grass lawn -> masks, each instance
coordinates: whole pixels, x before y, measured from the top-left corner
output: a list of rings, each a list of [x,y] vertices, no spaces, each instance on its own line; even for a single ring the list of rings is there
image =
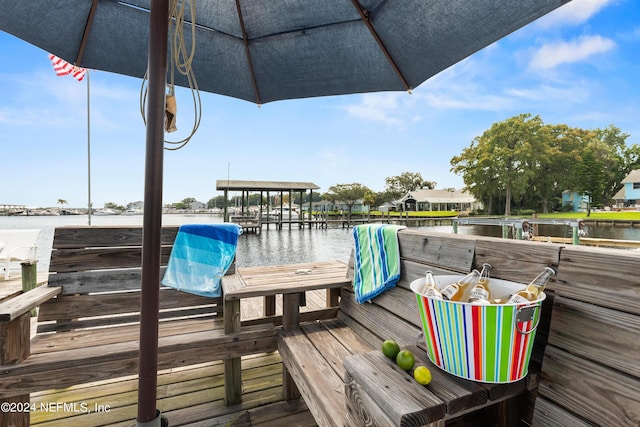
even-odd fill
[[[558,213],[538,214],[538,218],[545,219],[576,219],[580,218],[584,220],[633,220],[640,221],[640,211],[611,211],[609,212],[592,212],[588,218],[586,212],[566,212]],[[451,211],[424,211],[394,212],[384,213],[377,211],[371,211],[371,217],[383,216],[398,217],[406,217],[407,215],[412,218],[456,218],[459,212]],[[495,215],[491,218],[502,218],[502,216]],[[521,218],[530,218],[528,215]],[[362,215],[360,212],[356,214]],[[519,217],[514,215],[513,217]]]
[[[398,212],[388,212],[383,213],[379,211],[371,211],[371,216],[383,216],[400,217],[398,216],[406,217],[408,212],[409,217],[417,217],[440,218],[453,218],[457,216],[459,212],[451,211],[420,211]]]
[[[592,212],[588,218],[585,212],[574,212],[560,213],[538,214],[538,218],[561,219],[566,219],[581,218],[584,220],[640,220],[640,211],[623,211],[619,212]]]

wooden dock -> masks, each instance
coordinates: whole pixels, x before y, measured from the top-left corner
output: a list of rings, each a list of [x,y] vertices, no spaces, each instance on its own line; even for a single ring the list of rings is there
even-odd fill
[[[579,239],[580,245],[601,247],[620,248],[640,249],[640,241],[630,240],[595,238],[583,237]],[[572,244],[573,239],[569,237],[539,236],[535,236],[533,240],[541,242],[567,244]]]

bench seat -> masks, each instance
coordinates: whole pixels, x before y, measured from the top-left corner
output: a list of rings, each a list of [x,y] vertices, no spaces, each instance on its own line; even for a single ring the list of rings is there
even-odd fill
[[[640,426],[640,305],[640,289],[638,275],[640,252],[627,250],[570,246],[562,249],[556,278],[555,295],[549,329],[549,337],[542,362],[541,377],[533,413],[532,425],[541,427],[552,425],[590,426],[595,425]]]
[[[471,410],[476,410],[518,395],[525,391],[527,384],[525,380],[507,384],[483,384],[454,377],[442,371],[428,360],[424,351],[417,344],[421,343],[420,330],[405,320],[399,319],[385,323],[370,322],[373,332],[360,322],[367,319],[366,311],[378,311],[378,319],[392,316],[391,312],[371,304],[358,305],[351,290],[344,288],[339,311],[341,319],[302,323],[297,330],[281,330],[278,340],[278,348],[282,357],[286,375],[283,380],[286,399],[294,399],[301,395],[320,426],[359,425],[358,418],[350,418],[350,413],[366,414],[370,417],[375,413],[375,425],[428,425],[439,426],[441,421],[462,415]],[[404,401],[402,394],[407,392],[415,396],[415,384],[412,380],[406,384],[407,389],[394,389],[395,396],[392,400],[385,388],[384,377],[399,368],[381,354],[380,345],[384,338],[396,338],[393,328],[410,331],[400,337],[401,347],[411,350],[417,358],[417,363],[427,366],[433,374],[433,385],[424,391],[423,409],[419,415],[407,420],[401,415],[406,406],[399,410],[400,414],[395,421],[387,418],[392,411],[381,407],[375,402],[365,402],[368,397],[379,392],[377,402],[390,401],[397,405]],[[407,293],[405,289],[397,288],[386,292],[386,300],[396,300]],[[376,384],[375,391],[363,393],[358,384],[372,384],[376,378],[382,382]],[[353,407],[349,407],[352,401],[357,402]],[[348,316],[349,310],[355,317]],[[358,332],[367,330],[363,335]],[[364,413],[362,407],[368,408]]]
[[[297,331],[284,331],[279,335],[278,348],[287,371],[296,378],[296,384],[315,419],[321,425],[334,425],[338,426],[347,425],[345,398],[345,373],[342,361],[348,356],[369,351],[373,348],[356,335],[349,327],[340,320],[335,319],[329,321],[305,323]],[[320,395],[320,399],[314,397]]]
[[[0,397],[4,397],[44,390],[67,387],[73,385],[136,374],[138,370],[139,342],[137,338],[115,340],[110,333],[104,336],[95,332],[88,337],[92,344],[86,346],[76,345],[74,342],[82,342],[82,336],[77,336],[80,341],[76,341],[71,337],[38,340],[30,357],[18,364],[1,366],[0,374]],[[182,326],[177,328],[178,333],[160,335],[158,347],[159,369],[191,365],[211,361],[211,355],[216,354],[217,358],[237,357],[255,351],[273,351],[276,347],[276,331],[272,325],[257,325],[236,334],[226,335],[222,329],[211,329],[185,333]],[[70,342],[74,344],[67,348],[65,344]]]
[[[142,227],[59,227],[54,233],[48,285],[39,287],[0,304],[0,397],[3,401],[28,402],[31,393],[135,375],[139,372],[140,327]],[[158,370],[180,368],[218,360],[237,359],[246,355],[275,351],[278,347],[276,326],[268,321],[231,332],[224,329],[223,297],[209,298],[165,287],[159,283],[159,311]],[[166,266],[178,227],[164,227],[162,234],[162,248],[161,265]],[[0,414],[0,425],[29,425],[29,413],[10,418]],[[32,337],[31,310],[38,305],[36,333]]]
[[[495,266],[495,277],[522,282],[526,277],[533,277],[546,266],[557,266],[559,247],[488,238],[475,238],[403,230],[398,233],[401,259],[401,277],[396,287],[386,291],[368,303],[358,304],[350,285],[342,287],[336,319],[284,324],[279,334],[278,345],[283,361],[283,387],[285,400],[297,399],[301,394],[319,426],[368,425],[392,426],[399,425],[424,425],[443,427],[446,420],[464,416],[489,407],[491,416],[500,417],[502,425],[513,425],[520,422],[521,397],[535,387],[536,368],[530,369],[531,374],[523,380],[502,384],[484,384],[456,377],[442,371],[429,361],[424,350],[424,340],[415,296],[410,289],[410,283],[430,270],[437,274],[463,274],[487,261]],[[403,390],[388,391],[399,378],[398,367],[380,352],[381,343],[387,339],[393,339],[416,355],[419,363],[429,367],[433,377],[432,384],[427,387],[418,386],[421,396],[416,402],[416,393],[410,392],[404,400]],[[297,309],[296,294],[288,298],[294,301],[284,305],[285,310]],[[353,278],[353,256],[349,262],[349,278]],[[412,380],[406,384],[409,391],[419,385]],[[296,319],[294,315],[283,311],[283,317]],[[541,333],[540,342],[544,345],[547,336]]]

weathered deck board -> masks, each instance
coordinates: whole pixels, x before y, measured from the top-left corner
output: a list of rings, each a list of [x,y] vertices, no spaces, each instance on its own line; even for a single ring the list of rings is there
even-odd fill
[[[200,365],[174,369],[161,372],[158,379],[158,406],[169,419],[172,426],[203,427],[232,425],[245,427],[293,425],[315,426],[315,421],[302,400],[283,402],[281,377],[282,365],[280,355],[276,352],[266,354],[244,356],[242,362],[244,388],[242,404],[229,407],[224,406],[224,391],[222,386],[223,364],[221,360]],[[70,425],[80,425],[89,427],[102,425],[130,427],[136,416],[137,394],[137,377],[130,376],[114,380],[99,381],[57,390],[50,390],[32,394],[32,401],[38,405],[42,402],[86,402],[91,409],[97,405],[114,405],[109,414],[72,414],[64,411],[51,414],[32,414],[32,425],[39,427],[66,427]],[[263,317],[263,298],[257,297],[241,300],[242,321]],[[307,306],[300,309],[305,311],[318,310],[325,306],[325,293],[319,290],[307,292]],[[218,395],[205,394],[202,390],[202,386],[216,388]],[[282,297],[277,299],[276,311],[282,315]],[[202,328],[202,321],[193,320],[197,328]],[[171,400],[167,400],[171,396],[176,396]]]
[[[249,409],[281,400],[281,378],[282,366],[280,356],[276,353],[245,356],[242,362],[242,375],[245,391],[243,404],[236,407],[225,407],[224,402],[223,373],[223,362],[219,361],[199,365],[159,372],[158,383],[158,408],[169,418],[171,426],[178,426],[201,422],[205,425],[216,425],[210,419],[225,415],[231,415],[236,419],[241,418]],[[32,414],[32,425],[40,427],[79,425],[88,427],[106,425],[112,426],[129,425],[135,420],[137,403],[137,377],[131,376],[120,379],[80,385],[57,391],[42,392],[32,395],[32,400],[36,405],[59,402],[85,404],[92,413],[73,413],[69,411],[37,411]],[[92,412],[96,408],[102,408],[102,411]]]

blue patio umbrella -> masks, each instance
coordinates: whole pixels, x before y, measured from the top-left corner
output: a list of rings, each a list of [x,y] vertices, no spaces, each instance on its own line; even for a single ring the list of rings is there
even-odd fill
[[[271,101],[332,95],[384,91],[409,91],[446,68],[569,1],[565,0],[189,0],[196,6],[194,15],[187,9],[186,22],[195,22],[195,38],[188,30],[183,33],[187,44],[196,44],[192,67],[200,90],[263,104]],[[82,67],[107,71],[142,78],[149,69],[145,171],[145,196],[143,230],[141,329],[138,413],[138,425],[161,425],[156,406],[158,291],[160,280],[160,251],[165,103],[165,90],[167,78],[167,28],[170,0],[0,0],[0,29]],[[187,78],[176,73],[174,84],[188,86]]]

